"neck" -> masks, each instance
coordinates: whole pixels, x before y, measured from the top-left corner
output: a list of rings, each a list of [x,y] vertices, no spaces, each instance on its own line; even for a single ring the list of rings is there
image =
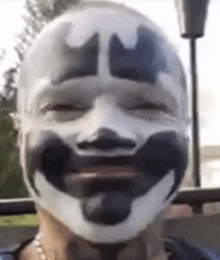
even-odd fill
[[[40,223],[39,234],[41,234],[40,244],[41,244],[48,260],[56,260],[60,259],[71,260],[84,260],[88,259],[95,260],[140,260],[167,260],[167,256],[163,248],[163,241],[160,236],[162,223],[161,216],[140,235],[131,241],[125,243],[113,245],[107,245],[95,244],[88,242],[69,231],[69,229],[57,220],[45,210],[39,210],[38,215]],[[24,260],[28,259],[32,260],[38,259],[36,248],[32,242],[30,245],[21,252],[20,260]]]

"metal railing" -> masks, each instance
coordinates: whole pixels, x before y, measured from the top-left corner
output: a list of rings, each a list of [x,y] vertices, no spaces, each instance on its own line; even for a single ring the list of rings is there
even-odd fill
[[[190,206],[194,209],[195,213],[197,208],[202,206],[204,203],[219,202],[220,202],[220,188],[192,188],[190,189],[186,189],[179,191],[176,198],[174,199],[173,204],[186,204]],[[30,198],[23,198],[19,199],[1,199],[0,202],[0,216],[8,215],[31,214],[35,214],[36,212],[34,200]]]

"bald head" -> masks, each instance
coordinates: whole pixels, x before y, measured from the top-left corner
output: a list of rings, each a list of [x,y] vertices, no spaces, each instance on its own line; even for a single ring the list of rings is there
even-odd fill
[[[122,5],[105,2],[88,2],[73,7],[49,24],[42,32],[37,39],[27,56],[22,66],[20,76],[19,84],[18,109],[26,98],[30,96],[29,91],[37,86],[38,82],[43,80],[49,84],[59,84],[67,80],[89,77],[104,79],[117,78],[155,84],[159,77],[158,76],[161,71],[173,76],[178,83],[179,87],[185,88],[184,75],[180,61],[172,48],[156,26],[145,17],[137,12]]]

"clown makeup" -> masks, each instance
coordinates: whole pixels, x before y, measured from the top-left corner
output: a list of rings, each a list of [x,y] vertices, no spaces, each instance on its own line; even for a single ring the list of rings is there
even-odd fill
[[[90,241],[98,243],[115,243],[128,240],[136,236],[151,223],[160,212],[167,207],[175,195],[183,177],[187,162],[186,113],[186,91],[182,67],[178,57],[163,35],[149,20],[124,6],[102,3],[88,3],[63,15],[45,28],[27,56],[20,73],[18,107],[22,117],[21,129],[23,138],[21,153],[25,181],[36,202],[67,226],[71,231]]]

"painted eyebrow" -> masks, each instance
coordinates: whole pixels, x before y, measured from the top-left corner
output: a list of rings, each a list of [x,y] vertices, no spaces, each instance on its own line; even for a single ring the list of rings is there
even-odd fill
[[[63,44],[61,52],[57,54],[61,61],[60,64],[56,65],[53,71],[51,79],[53,84],[57,84],[69,79],[87,76],[92,75],[97,75],[98,67],[97,69],[98,63],[99,41],[99,36],[96,32],[83,46],[79,47],[81,48],[71,47],[66,44]]]
[[[111,37],[110,44],[109,54],[110,60],[110,71],[113,76],[120,78],[124,78],[137,81],[144,82],[148,82],[152,84],[156,82],[157,78],[157,74],[162,71],[169,71],[167,65],[167,60],[161,53],[161,49],[160,45],[161,41],[158,37],[156,33],[145,27],[142,25],[138,27],[138,40],[135,48],[131,49],[126,49],[123,44],[120,40],[116,33]]]

